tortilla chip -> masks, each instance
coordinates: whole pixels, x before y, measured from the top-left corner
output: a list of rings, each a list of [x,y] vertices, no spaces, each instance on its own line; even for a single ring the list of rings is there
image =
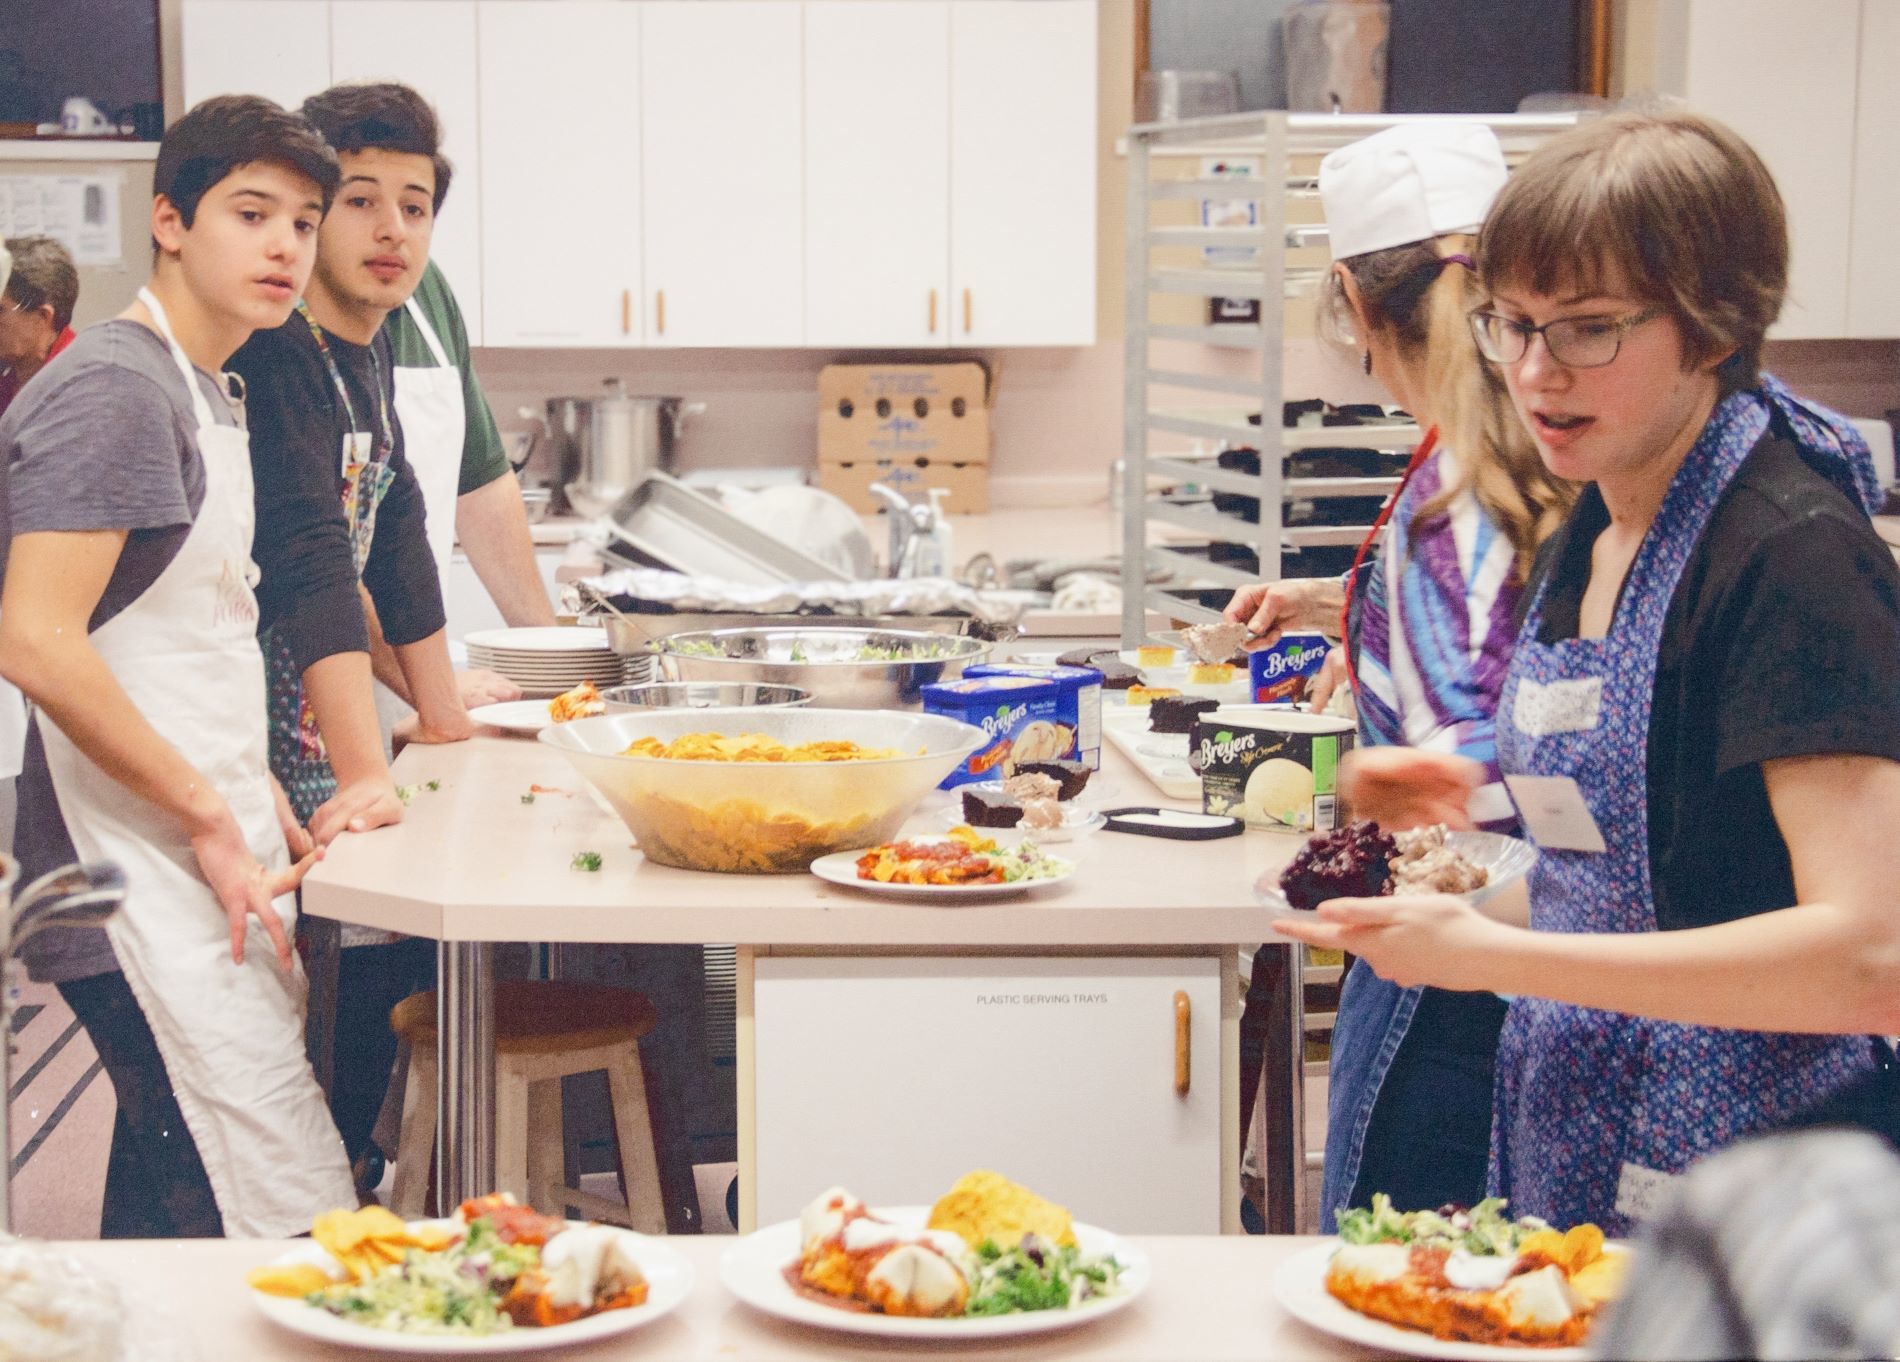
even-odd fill
[[[264,1294],[298,1299],[334,1284],[333,1279],[321,1269],[308,1264],[292,1264],[283,1266],[258,1268],[248,1273],[246,1281],[251,1288]]]

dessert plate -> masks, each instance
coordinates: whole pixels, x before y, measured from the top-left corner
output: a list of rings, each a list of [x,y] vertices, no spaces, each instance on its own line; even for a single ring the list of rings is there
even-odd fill
[[[1527,841],[1494,833],[1473,831],[1447,833],[1446,845],[1476,865],[1488,870],[1489,878],[1481,888],[1459,896],[1475,906],[1482,903],[1526,875],[1538,856],[1536,848]],[[1255,894],[1259,902],[1288,916],[1302,915],[1305,911],[1293,908],[1278,885],[1281,867],[1267,872],[1255,884]]]

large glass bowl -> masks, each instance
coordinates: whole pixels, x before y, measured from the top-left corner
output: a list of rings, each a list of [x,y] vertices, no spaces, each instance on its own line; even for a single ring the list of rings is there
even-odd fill
[[[651,641],[644,649],[654,658],[657,679],[676,681],[735,681],[795,686],[811,693],[813,705],[866,710],[915,709],[921,705],[923,685],[959,678],[965,666],[986,659],[993,645],[974,637],[920,631],[850,627],[803,626],[717,629],[674,634]]]
[[[561,751],[622,817],[648,860],[689,869],[733,873],[803,872],[820,856],[889,841],[923,796],[988,740],[980,729],[943,716],[827,708],[751,708],[609,714],[545,728],[539,740]],[[761,734],[789,745],[845,739],[865,748],[892,748],[903,755],[862,761],[785,763],[667,760],[622,755],[627,746],[648,735],[666,743],[690,733]]]

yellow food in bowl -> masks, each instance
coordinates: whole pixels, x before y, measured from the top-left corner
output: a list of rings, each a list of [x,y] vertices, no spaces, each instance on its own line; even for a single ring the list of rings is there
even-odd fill
[[[831,820],[813,819],[788,810],[776,810],[749,799],[731,799],[705,806],[652,791],[644,796],[635,826],[641,852],[650,860],[664,865],[726,873],[788,873],[804,871],[818,856],[880,840],[901,820],[903,811],[860,815]]]
[[[1005,1249],[1016,1246],[1026,1232],[1058,1245],[1073,1245],[1076,1241],[1069,1211],[990,1170],[977,1170],[965,1175],[933,1206],[927,1226],[956,1233],[974,1248],[989,1238]]]
[[[895,748],[869,749],[847,740],[829,740],[790,745],[764,734],[727,735],[709,732],[684,734],[666,743],[653,736],[640,738],[626,748],[621,755],[670,760],[744,762],[838,762],[888,759],[902,754]]]

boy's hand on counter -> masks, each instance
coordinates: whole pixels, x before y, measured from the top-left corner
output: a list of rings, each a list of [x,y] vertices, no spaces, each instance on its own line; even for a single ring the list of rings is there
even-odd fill
[[[479,669],[465,669],[456,671],[456,679],[461,701],[466,708],[471,709],[490,704],[512,702],[522,698],[522,692],[517,684],[497,672]]]
[[[1244,587],[1237,591],[1222,614],[1226,621],[1245,625],[1253,636],[1243,645],[1250,651],[1271,645],[1288,630],[1336,632],[1344,603],[1343,590],[1335,578],[1296,578]]]
[[[1460,755],[1396,746],[1357,748],[1342,763],[1339,776],[1340,792],[1356,818],[1372,819],[1390,832],[1441,823],[1451,830],[1469,830],[1474,826],[1467,810],[1470,796],[1484,780],[1483,764]]]
[[[310,823],[310,832],[319,848],[325,847],[344,831],[363,832],[402,821],[404,807],[393,783],[386,777],[363,780],[340,787],[335,795],[318,808]]]
[[[397,752],[410,742],[428,745],[452,743],[466,740],[474,735],[475,725],[468,717],[466,709],[457,706],[425,720],[421,714],[410,715],[392,728],[392,745]]]

